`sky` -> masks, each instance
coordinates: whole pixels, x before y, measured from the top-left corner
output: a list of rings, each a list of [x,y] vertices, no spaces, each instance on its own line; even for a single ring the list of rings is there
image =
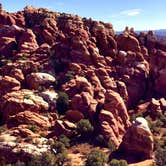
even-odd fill
[[[3,5],[4,10],[11,12],[15,12],[23,9],[27,5],[31,5],[35,7],[42,7],[47,8],[54,11],[68,13],[72,14],[76,14],[82,17],[92,18],[93,19],[112,23],[115,30],[118,31],[123,30],[126,26],[130,27],[134,27],[135,30],[149,30],[162,29],[166,29],[166,0],[51,0],[0,0]]]

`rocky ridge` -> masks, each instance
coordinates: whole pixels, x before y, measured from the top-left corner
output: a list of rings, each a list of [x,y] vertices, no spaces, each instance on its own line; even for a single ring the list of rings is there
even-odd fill
[[[74,133],[75,123],[84,118],[89,119],[97,132],[102,134],[107,141],[111,140],[117,148],[121,144],[126,133],[130,133],[131,124],[128,110],[137,108],[136,107],[141,100],[151,101],[152,105],[151,110],[157,105],[165,116],[165,99],[166,93],[164,88],[166,84],[165,74],[166,68],[166,46],[159,42],[152,31],[145,33],[136,34],[133,30],[126,29],[123,34],[116,35],[111,23],[105,23],[84,18],[75,15],[53,12],[41,8],[37,9],[27,5],[22,12],[10,13],[0,9],[0,85],[1,103],[0,108],[1,124],[7,124],[7,131],[1,134],[0,151],[2,155],[6,153],[5,146],[17,153],[22,148],[18,147],[17,150],[13,150],[12,142],[6,145],[5,134],[13,140],[13,136],[22,138],[22,143],[24,144],[25,135],[34,138],[41,138],[40,133],[44,132],[48,138],[55,138],[61,134],[65,134],[70,136]],[[60,90],[64,92],[69,96],[69,105],[63,119],[61,119],[56,107],[57,94]],[[28,130],[28,125],[33,124],[39,128],[38,135]],[[150,153],[147,158],[152,157],[150,148],[149,152],[145,152],[145,148],[135,148],[135,151]],[[150,98],[156,98],[161,103],[152,102]],[[151,138],[148,143],[150,147],[154,146]],[[132,132],[136,133],[136,129],[132,128]],[[40,151],[40,148],[34,147]],[[141,137],[143,142],[144,137]],[[25,153],[31,153],[31,151]]]

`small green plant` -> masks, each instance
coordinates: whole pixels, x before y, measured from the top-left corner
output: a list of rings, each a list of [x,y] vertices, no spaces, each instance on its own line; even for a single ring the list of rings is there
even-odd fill
[[[96,136],[95,140],[98,145],[103,146],[107,146],[107,144],[103,136],[104,135],[98,134],[100,135]]]
[[[110,139],[109,140],[107,145],[111,152],[115,151],[116,150],[116,146],[114,142]]]
[[[161,148],[157,149],[157,151],[155,153],[156,166],[165,166],[166,164],[166,148]]]
[[[90,134],[91,136],[92,132],[93,134],[94,128],[88,119],[81,119],[77,124],[77,132],[83,137],[89,137]]]
[[[56,155],[56,159],[55,164],[58,166],[63,166],[64,162],[70,161],[69,160],[69,159],[66,152],[62,152],[64,153],[60,153]]]
[[[122,160],[112,159],[109,164],[111,166],[128,166],[127,162],[124,160]]]
[[[28,125],[28,129],[34,132],[35,133],[39,132],[39,128],[34,124],[32,123]]]
[[[66,151],[65,145],[61,142],[57,141],[51,144],[51,148],[55,154],[62,153]]]
[[[104,165],[107,161],[107,157],[105,153],[100,150],[96,150],[98,149],[94,150],[88,155],[86,162],[86,166],[104,166]]]
[[[29,163],[28,161],[28,166],[55,166],[56,164],[55,163],[56,159],[55,161],[55,156],[53,154],[49,153],[45,153],[47,152],[44,153],[40,156],[33,156],[31,157]]]
[[[139,113],[133,114],[130,119],[131,122],[135,120],[136,120],[137,117],[142,117],[143,116],[141,112]]]
[[[74,78],[74,76],[72,71],[68,71],[65,75],[65,81],[67,82]]]
[[[63,135],[60,135],[59,137],[59,141],[63,143],[67,149],[68,148],[70,147],[70,140],[67,136]]]
[[[59,60],[54,60],[54,69],[56,73],[63,72],[65,68],[64,65],[65,67],[64,63]]]
[[[68,95],[64,92],[59,92],[58,95],[57,104],[56,102],[57,109],[59,114],[63,114],[67,111],[69,103],[69,99]]]
[[[46,136],[46,133],[41,133],[40,136],[46,138],[47,134]]]

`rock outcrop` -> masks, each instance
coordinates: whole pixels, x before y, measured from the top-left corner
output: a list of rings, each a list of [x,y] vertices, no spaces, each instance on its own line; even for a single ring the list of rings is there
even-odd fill
[[[149,115],[153,118],[160,113],[165,115],[166,105],[165,96],[166,98],[166,48],[165,44],[157,39],[152,31],[145,33],[141,32],[140,34],[135,33],[133,28],[128,28],[121,34],[115,34],[112,23],[105,23],[84,18],[74,15],[48,11],[47,9],[39,8],[35,8],[31,6],[26,6],[23,11],[15,13],[9,13],[5,11],[0,6],[0,124],[7,123],[7,139],[3,138],[0,142],[0,154],[4,155],[8,151],[15,156],[22,147],[24,152],[25,146],[29,149],[27,153],[31,153],[34,147],[39,155],[39,150],[46,151],[50,148],[47,146],[42,150],[35,145],[15,142],[16,137],[23,139],[29,136],[33,138],[41,138],[41,131],[48,136],[46,137],[56,140],[59,135],[64,134],[71,136],[76,128],[76,123],[82,119],[89,119],[93,126],[96,132],[103,135],[107,142],[111,140],[118,148],[123,140],[124,149],[128,151],[133,151],[148,158],[152,158],[153,144],[152,135],[146,123],[143,119],[137,119],[136,123],[131,125],[129,114],[130,109]],[[59,115],[57,106],[58,94],[62,90],[68,97],[67,106],[63,117]],[[38,127],[39,132],[35,133],[27,127],[32,123]],[[63,95],[62,99],[66,100]]]
[[[9,92],[11,93],[6,93],[1,99],[1,104],[0,109],[3,115],[3,119],[6,121],[7,120],[12,116],[19,113],[24,111],[26,110],[34,112],[40,112],[48,110],[49,106],[47,102],[44,101],[42,97],[40,97],[32,92],[33,91],[22,89],[24,90]]]
[[[32,89],[37,89],[41,86],[45,86],[47,87],[53,83],[55,82],[55,78],[51,75],[47,73],[32,73],[29,75],[27,75],[26,79],[28,86]]]
[[[142,159],[146,159],[154,157],[153,156],[153,142],[154,144],[153,136],[148,126],[148,125],[147,121],[143,118],[141,117],[137,117],[135,121],[134,121],[132,125],[127,131],[123,139],[121,146],[122,149],[126,149],[124,150],[132,153],[130,154],[136,154],[139,158],[141,155]]]

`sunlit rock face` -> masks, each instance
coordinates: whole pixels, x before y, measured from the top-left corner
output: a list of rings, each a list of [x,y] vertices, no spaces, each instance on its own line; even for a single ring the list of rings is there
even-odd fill
[[[121,148],[127,150],[125,151],[131,152],[134,154],[136,154],[143,159],[152,158],[153,156],[153,147],[154,143],[153,136],[149,128],[147,121],[142,117],[137,117],[135,121],[134,120],[130,128],[129,127],[123,139],[121,146]]]
[[[136,34],[133,28],[125,30],[122,34],[115,34],[112,23],[106,23],[90,19],[82,18],[76,15],[48,11],[47,9],[40,8],[36,8],[29,6],[25,7],[23,11],[12,13],[6,12],[0,5],[0,122],[7,124],[7,131],[13,134],[22,140],[26,137],[41,138],[41,131],[49,138],[57,138],[61,133],[70,136],[75,133],[76,123],[82,119],[89,119],[93,126],[97,134],[102,134],[106,141],[110,140],[115,144],[117,148],[122,145],[126,152],[130,151],[146,158],[151,158],[153,149],[153,139],[146,120],[140,117],[136,119],[133,123],[130,122],[129,109],[137,110],[137,108],[149,114],[154,118],[159,113],[165,113],[166,107],[166,102],[164,98],[166,95],[166,47],[164,43],[157,40],[153,32]],[[65,92],[69,97],[67,109],[62,117],[58,112],[57,108],[58,93],[61,91]],[[38,133],[29,130],[28,126],[32,121],[38,128]],[[9,146],[4,141],[0,141],[0,146],[2,150]],[[35,147],[30,141],[28,147],[30,154]],[[15,147],[14,138],[10,137],[11,144]],[[45,151],[49,151],[49,147],[45,147]],[[24,149],[24,145],[20,143],[21,148]],[[138,104],[144,104],[137,107]]]

